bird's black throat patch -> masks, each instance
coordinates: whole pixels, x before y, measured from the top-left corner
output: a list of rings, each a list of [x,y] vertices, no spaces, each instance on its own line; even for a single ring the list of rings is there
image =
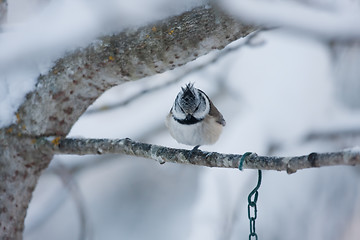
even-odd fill
[[[178,119],[174,117],[175,120],[181,124],[188,125],[196,124],[197,123],[203,120],[204,119],[198,119],[191,115],[188,116],[184,119]]]

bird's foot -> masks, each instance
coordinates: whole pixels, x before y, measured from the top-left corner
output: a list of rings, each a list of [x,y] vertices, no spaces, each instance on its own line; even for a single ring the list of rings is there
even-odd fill
[[[191,161],[191,159],[193,155],[194,154],[199,151],[202,151],[200,150],[199,149],[200,145],[195,146],[191,151],[190,150],[188,155],[187,158],[188,158],[190,163],[194,163]]]
[[[196,145],[191,151],[191,152],[195,152],[198,151],[198,150],[200,146],[201,145]]]

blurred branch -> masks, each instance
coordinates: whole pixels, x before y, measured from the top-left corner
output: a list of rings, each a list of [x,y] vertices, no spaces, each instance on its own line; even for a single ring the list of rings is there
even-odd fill
[[[91,109],[87,110],[86,114],[100,113],[104,111],[111,110],[121,107],[125,106],[133,101],[138,99],[147,94],[163,89],[176,83],[180,81],[184,78],[207,67],[208,66],[217,62],[230,53],[234,52],[245,46],[255,47],[262,46],[265,42],[258,42],[254,41],[255,37],[259,35],[259,33],[263,31],[271,30],[274,28],[268,29],[263,28],[251,33],[246,37],[244,41],[237,45],[236,46],[228,47],[218,53],[207,61],[192,67],[185,70],[180,74],[174,78],[156,86],[151,87],[140,91],[134,94],[125,100],[112,104],[106,105]]]
[[[330,129],[316,130],[311,131],[302,137],[298,143],[299,145],[303,144],[307,144],[315,141],[318,143],[325,144],[332,149],[340,149],[351,148],[352,146],[356,146],[360,145],[360,129],[356,127],[352,128],[342,128],[338,126]],[[268,145],[268,149],[266,152],[267,155],[273,155],[282,150],[286,147],[286,142],[271,141]]]
[[[239,208],[239,204],[244,204],[243,199],[244,201],[244,196],[248,196],[248,189],[246,188],[240,188],[236,196],[235,204],[228,210],[228,220],[223,223],[223,229],[222,234],[217,238],[220,240],[228,240],[232,239],[231,236],[234,236],[234,232],[235,230],[239,225],[240,218],[246,214],[248,214],[244,212],[244,208]],[[256,181],[257,176],[257,172],[253,172],[255,173],[249,178],[244,179],[247,182],[242,185],[244,186],[251,186],[252,183]],[[225,204],[229,205],[229,202]]]
[[[56,161],[56,164],[52,165],[45,172],[54,174],[59,177],[61,181],[63,186],[59,188],[52,194],[51,198],[46,200],[45,204],[43,204],[41,209],[38,210],[36,216],[31,216],[31,222],[27,223],[26,232],[28,234],[32,232],[44,224],[58,211],[59,211],[68,198],[69,193],[73,199],[79,216],[80,228],[79,235],[79,239],[93,239],[90,229],[89,223],[89,219],[86,214],[85,201],[83,196],[74,177],[72,169]]]
[[[360,40],[360,27],[359,29],[360,16],[358,8],[342,8],[340,4],[332,4],[334,3],[325,4],[321,7],[313,1],[307,4],[299,3],[292,1],[281,1],[277,2],[269,1],[262,1],[242,0],[241,2],[232,0],[222,0],[223,7],[234,16],[245,21],[267,26],[278,26],[293,30],[326,40],[331,40],[339,42],[350,42]]]
[[[55,193],[51,195],[49,199],[48,200],[47,198],[45,203],[41,205],[41,209],[37,209],[36,214],[30,214],[31,221],[27,222],[26,226],[25,235],[27,235],[31,234],[46,223],[55,213],[61,209],[61,207],[66,201],[68,197],[68,189],[63,186],[61,186],[56,188]],[[51,186],[52,190],[54,190],[54,186]],[[54,173],[54,171],[51,172]]]
[[[2,25],[7,21],[8,5],[7,0],[0,0],[0,32],[1,30],[1,25]]]
[[[339,140],[349,138],[353,139],[354,138],[359,138],[360,136],[360,129],[337,129],[339,130],[334,130],[328,131],[330,130],[324,131],[318,131],[309,133],[304,139],[304,141],[324,140]]]
[[[334,94],[341,105],[345,106],[350,110],[360,110],[360,93],[359,95],[360,87],[360,67],[359,69],[360,61],[360,37],[358,41],[350,43],[333,42],[329,45],[330,51],[333,57],[332,60],[331,74],[334,81]]]
[[[215,152],[193,151],[182,149],[177,149],[144,143],[134,141],[128,138],[124,139],[59,139],[54,145],[54,141],[51,142],[43,138],[37,140],[36,146],[40,149],[51,149],[56,154],[74,154],[78,155],[97,154],[123,154],[152,159],[157,161],[162,164],[166,162],[189,164],[212,167],[233,168],[238,168],[242,155],[236,154],[224,154]],[[307,155],[288,157],[278,157],[258,156],[255,152],[244,159],[243,168],[252,169],[256,169],[286,171],[290,174],[302,169],[338,165],[350,165],[352,166],[360,164],[360,151],[356,150],[345,150],[343,151],[328,153],[311,153]]]
[[[70,193],[74,201],[79,217],[80,223],[80,227],[79,240],[87,239],[86,236],[88,236],[92,238],[89,229],[90,231],[88,220],[89,219],[86,215],[86,211],[84,202],[85,202],[80,190],[72,174],[68,168],[64,165],[58,163],[58,165],[53,169],[55,173],[59,176],[63,183],[64,187],[66,187]]]

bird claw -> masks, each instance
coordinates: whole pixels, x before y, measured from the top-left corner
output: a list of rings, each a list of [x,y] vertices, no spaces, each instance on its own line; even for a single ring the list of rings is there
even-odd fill
[[[191,151],[191,152],[195,151],[193,152],[200,151],[198,150],[200,146],[200,145],[196,145]]]
[[[199,151],[202,151],[200,150],[199,149],[200,145],[195,146],[191,151],[190,149],[189,153],[187,157],[189,159],[189,163],[190,161],[192,164],[191,158],[193,154]]]

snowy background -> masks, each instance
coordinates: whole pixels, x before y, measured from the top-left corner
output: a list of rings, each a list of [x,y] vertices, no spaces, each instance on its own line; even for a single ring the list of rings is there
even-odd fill
[[[325,33],[313,37],[314,27],[305,34],[297,19],[284,25],[296,26],[297,31],[284,28],[260,33],[254,40],[261,45],[255,46],[244,46],[221,57],[218,61],[175,82],[175,78],[217,56],[216,51],[179,69],[110,89],[88,111],[123,101],[143,90],[174,81],[170,86],[147,94],[120,108],[96,113],[85,113],[71,130],[69,137],[126,138],[180,148],[192,148],[176,143],[165,129],[164,120],[181,86],[191,82],[207,93],[224,116],[227,124],[218,142],[212,146],[202,146],[202,150],[241,154],[250,151],[263,155],[277,155],[286,156],[338,150],[360,145],[360,109],[355,107],[358,95],[344,102],[344,93],[338,93],[343,83],[338,79],[354,79],[353,84],[360,82],[358,59],[341,50],[336,57],[326,38],[334,31],[329,24]],[[25,223],[24,240],[39,239],[185,239],[248,239],[249,223],[247,217],[247,196],[256,183],[256,171],[248,170],[241,172],[235,169],[218,169],[170,164],[161,165],[151,160],[111,155],[107,156],[56,156],[49,169],[43,173],[33,197]],[[9,0],[8,22],[3,26],[0,36],[0,127],[6,126],[15,120],[13,114],[24,99],[25,93],[33,88],[38,75],[47,71],[54,60],[62,56],[68,50],[88,44],[96,36],[145,23],[185,11],[205,1],[193,1],[137,0],[133,2],[112,0],[104,2],[97,0],[82,0],[38,1]],[[360,239],[360,169],[356,167],[332,167],[317,169],[303,170],[291,175],[281,172],[265,171],[259,192],[257,230],[260,239],[347,239]],[[337,17],[335,9],[341,9],[340,19],[346,9],[356,13],[345,19],[344,26],[355,36],[360,27],[359,21],[349,22],[359,14],[359,6],[332,0],[330,9],[318,0],[312,19],[316,22],[316,9],[327,9]],[[242,44],[245,40],[237,40],[230,47]],[[251,5],[246,5],[252,20]]]

